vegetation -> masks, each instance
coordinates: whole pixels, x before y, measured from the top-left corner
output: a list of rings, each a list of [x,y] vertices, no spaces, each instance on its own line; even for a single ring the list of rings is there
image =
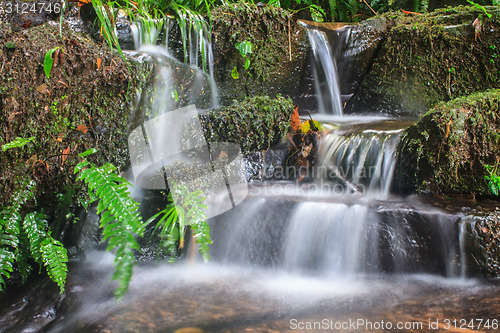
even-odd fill
[[[410,190],[429,191],[440,193],[469,193],[486,196],[496,189],[496,176],[497,168],[488,166],[497,164],[497,159],[500,154],[500,90],[490,90],[483,93],[477,93],[466,97],[458,98],[446,103],[441,103],[429,111],[418,121],[404,132],[400,150],[401,166],[400,185]],[[484,181],[486,176],[490,181],[489,185]],[[482,165],[488,165],[486,170]]]
[[[20,188],[13,196],[10,206],[1,209],[0,214],[0,292],[5,286],[5,278],[9,279],[16,268],[25,283],[35,265],[44,267],[47,274],[60,287],[60,292],[64,293],[67,270],[67,251],[59,241],[53,238],[45,215],[37,211],[25,212],[29,209],[27,203],[34,198],[35,183],[27,177]]]
[[[267,149],[274,143],[282,141],[285,137],[288,130],[290,115],[293,110],[293,104],[291,99],[279,96],[275,99],[272,99],[267,96],[254,96],[256,97],[246,99],[240,102],[236,101],[233,105],[210,111],[200,117],[205,133],[206,138],[208,142],[227,142],[238,143],[244,153],[257,150]]]
[[[500,193],[500,176],[498,173],[499,160],[497,159],[495,165],[484,165],[489,175],[485,175],[485,179],[488,180],[488,187],[492,194],[493,193],[497,197]]]

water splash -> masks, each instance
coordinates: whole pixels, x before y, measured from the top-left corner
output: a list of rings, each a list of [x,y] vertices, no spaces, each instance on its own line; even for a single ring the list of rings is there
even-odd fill
[[[348,184],[362,192],[377,194],[379,198],[387,198],[389,194],[391,184],[396,163],[397,147],[400,141],[400,130],[390,131],[381,131],[367,130],[361,132],[345,135],[337,131],[333,131],[326,135],[322,141],[318,157],[318,165],[322,168],[326,169],[329,178],[334,178]]]

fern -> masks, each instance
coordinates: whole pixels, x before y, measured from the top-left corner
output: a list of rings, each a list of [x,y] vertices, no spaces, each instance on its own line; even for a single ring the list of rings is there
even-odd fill
[[[26,233],[29,240],[31,256],[39,264],[45,266],[48,275],[59,287],[62,294],[65,289],[65,283],[67,275],[67,260],[68,262],[67,252],[63,245],[58,241],[52,238],[48,229],[48,225],[44,215],[35,211],[25,216],[23,223],[23,229]]]
[[[178,248],[182,249],[184,245],[184,236],[186,232],[187,226],[191,227],[195,241],[200,245],[200,252],[205,262],[209,260],[209,246],[212,242],[210,236],[210,230],[209,226],[206,222],[206,214],[202,211],[208,207],[203,203],[205,199],[202,195],[202,191],[197,191],[189,192],[187,188],[183,185],[170,181],[170,186],[171,192],[169,195],[169,203],[166,208],[149,219],[146,223],[148,224],[160,218],[156,223],[156,229],[160,229],[160,235],[163,240],[162,244],[167,250],[170,255],[175,254],[176,250],[175,246],[178,242]],[[172,191],[174,194],[174,200],[172,197]]]
[[[20,247],[21,249],[20,243],[21,217],[19,212],[21,208],[33,195],[33,191],[35,183],[31,180],[25,184],[21,184],[24,188],[16,191],[13,197],[11,206],[0,212],[0,292],[5,287],[5,277],[8,279],[13,271],[14,265],[18,258],[17,252]]]
[[[99,200],[97,207],[97,213],[102,213],[100,223],[100,225],[103,230],[103,240],[108,241],[108,252],[116,248],[116,256],[115,261],[116,267],[113,276],[113,280],[119,280],[119,285],[114,294],[119,298],[125,294],[132,276],[133,266],[135,262],[134,250],[140,249],[135,237],[144,235],[144,224],[139,214],[139,204],[131,198],[127,188],[128,182],[116,173],[116,167],[108,163],[99,168],[85,159],[75,167],[75,173],[78,173],[78,178],[84,181],[88,185],[89,196],[96,196]],[[92,154],[96,150],[89,150],[79,155],[82,157]]]

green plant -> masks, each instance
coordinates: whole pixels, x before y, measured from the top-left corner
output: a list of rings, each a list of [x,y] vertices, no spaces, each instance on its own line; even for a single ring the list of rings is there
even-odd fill
[[[26,138],[17,137],[17,138],[10,142],[6,144],[2,145],[2,149],[4,152],[8,150],[9,149],[16,148],[20,148],[31,142],[35,141],[35,137],[30,137],[26,139]]]
[[[243,41],[235,44],[235,48],[239,51],[241,56],[245,59],[244,67],[248,70],[248,69],[250,65],[250,60],[248,56],[248,55],[253,53],[253,45],[251,42],[247,41]]]
[[[38,212],[31,212],[22,217],[22,209],[29,199],[34,198],[34,192],[35,184],[32,180],[27,182],[23,187],[14,194],[11,205],[0,212],[0,290],[3,290],[5,283],[5,278],[9,278],[14,269],[16,262],[20,274],[25,282],[33,267],[29,264],[28,259],[32,259],[41,266],[45,266],[46,271],[48,275],[58,285],[62,294],[64,292],[67,273],[67,252],[63,245],[52,237],[45,215]]]
[[[499,160],[498,159],[494,166],[490,165],[483,165],[486,169],[489,175],[485,175],[485,180],[488,180],[488,187],[491,192],[495,195],[498,196],[500,191],[500,175],[498,175]]]
[[[470,0],[468,0],[466,1],[480,10],[483,11],[484,14],[489,18],[493,17],[492,16],[492,14],[488,13],[485,7],[481,5]]]
[[[209,260],[209,244],[211,244],[210,229],[206,221],[206,214],[202,211],[208,207],[203,203],[205,199],[201,190],[189,192],[185,185],[177,184],[173,181],[169,181],[170,189],[169,198],[169,202],[166,208],[155,215],[148,220],[147,225],[158,219],[155,229],[159,229],[162,240],[162,246],[167,249],[170,256],[170,260],[175,259],[177,250],[184,248],[184,238],[188,226],[190,226],[193,233],[193,238],[200,247],[200,252],[205,262]]]
[[[106,41],[110,47],[112,49],[116,48],[119,54],[125,59],[125,57],[123,53],[118,40],[118,36],[116,28],[116,17],[118,13],[118,3],[114,1],[109,1],[105,3],[101,0],[92,0],[92,4],[97,15],[100,25],[101,33],[103,37]]]
[[[50,75],[54,62],[53,54],[58,50],[63,48],[60,47],[56,47],[47,51],[46,55],[45,53],[43,68],[44,66],[44,71],[47,78],[50,79]]]
[[[118,175],[116,167],[109,163],[98,167],[84,159],[75,167],[75,171],[78,175],[78,179],[82,180],[87,184],[89,196],[94,199],[99,199],[97,206],[97,213],[101,215],[100,226],[103,230],[103,240],[108,242],[108,251],[116,250],[115,262],[116,266],[112,279],[119,281],[119,286],[115,291],[115,295],[119,298],[127,292],[129,283],[133,272],[133,266],[135,262],[134,251],[140,249],[135,237],[144,235],[144,224],[138,210],[139,204],[131,198],[127,186],[129,183],[124,179]],[[78,155],[83,158],[95,152],[95,148]]]

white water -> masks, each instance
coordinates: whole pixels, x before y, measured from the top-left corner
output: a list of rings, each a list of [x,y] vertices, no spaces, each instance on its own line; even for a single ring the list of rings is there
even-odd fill
[[[339,115],[343,115],[343,108],[342,101],[338,79],[337,61],[326,38],[325,33],[316,29],[308,29],[308,34],[316,63],[314,67],[315,83],[316,92],[319,108],[318,112]],[[325,81],[321,80],[324,76]]]
[[[214,76],[214,59],[212,45],[207,31],[192,28],[188,31],[187,50],[186,56],[184,60],[197,72],[196,75],[204,75],[208,72],[208,79],[210,83],[210,105],[208,109],[219,107],[217,87]],[[172,44],[171,37],[172,26],[175,22],[167,18],[162,20],[141,20],[136,23],[131,25],[131,29],[136,49],[143,52],[149,53],[162,53],[163,56],[173,57],[174,52],[168,47]],[[173,92],[172,88],[160,90],[161,94],[170,98]],[[161,43],[160,38],[163,32],[165,36],[165,40]],[[162,50],[154,50],[155,47]],[[190,98],[194,99],[195,95]]]
[[[380,199],[388,197],[391,184],[396,163],[396,153],[400,138],[401,130],[378,131],[370,130],[367,130],[357,133],[345,135],[338,131],[332,131],[323,137],[318,155],[318,165],[332,178],[336,178],[353,185],[361,192],[366,193],[375,194]]]

